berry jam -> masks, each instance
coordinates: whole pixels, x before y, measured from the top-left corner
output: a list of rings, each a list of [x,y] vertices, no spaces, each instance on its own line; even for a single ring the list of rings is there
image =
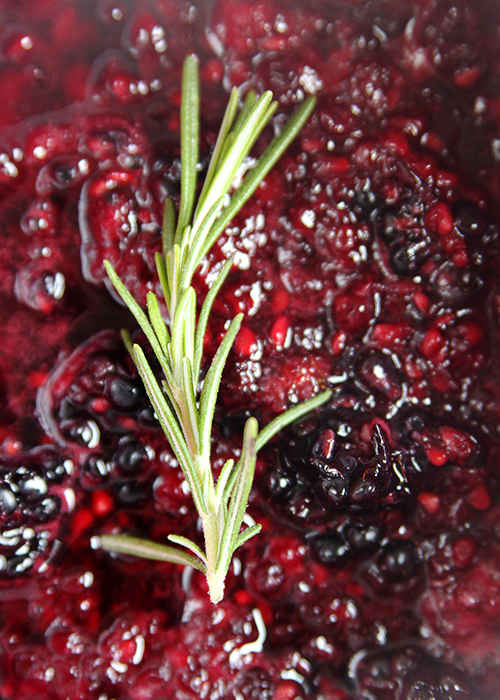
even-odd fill
[[[140,0],[2,0],[0,36],[0,330],[0,601],[0,700],[195,700],[490,700],[500,697],[500,137],[500,8],[496,0]],[[202,87],[201,170],[206,169],[231,85],[273,91],[279,103],[274,128],[308,95],[317,95],[317,109],[299,136],[214,247],[193,282],[202,300],[222,261],[234,252],[235,264],[216,301],[205,341],[207,359],[214,354],[228,320],[241,311],[246,315],[224,374],[212,438],[215,470],[239,450],[245,418],[254,414],[262,425],[292,405],[331,387],[333,397],[323,408],[278,435],[259,455],[248,515],[262,524],[262,533],[242,546],[230,567],[224,602],[212,607],[202,574],[173,565],[108,554],[91,546],[100,533],[123,533],[164,543],[171,532],[201,541],[197,516],[183,478],[120,337],[121,327],[141,336],[107,280],[102,261],[108,259],[141,305],[150,289],[159,293],[153,257],[161,247],[162,204],[168,195],[178,204],[180,189],[179,114],[181,63],[190,51],[199,55]],[[272,138],[271,127],[256,148],[256,156]]]

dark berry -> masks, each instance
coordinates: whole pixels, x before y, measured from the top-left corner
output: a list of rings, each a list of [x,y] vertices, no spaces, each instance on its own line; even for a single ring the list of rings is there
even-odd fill
[[[460,201],[455,208],[455,225],[460,233],[465,236],[479,236],[483,234],[485,229],[485,217],[483,213],[475,203],[470,201]]]
[[[296,475],[290,470],[286,469],[279,465],[269,468],[265,476],[265,488],[273,499],[283,499],[290,495],[296,483]]]
[[[461,673],[440,662],[434,660],[417,647],[407,646],[402,646],[396,649],[373,652],[365,655],[355,672],[361,693],[383,697],[399,697],[403,700],[464,700],[468,697],[471,690],[469,685],[465,683]]]
[[[391,264],[395,272],[401,275],[408,276],[412,276],[416,274],[425,260],[425,256],[418,243],[413,245],[408,245],[406,241],[402,240],[391,247],[390,259]]]
[[[360,357],[356,365],[356,377],[360,381],[370,390],[374,390],[388,397],[390,400],[395,401],[401,396],[401,381],[398,375],[398,370],[389,354],[386,354],[377,350],[372,350]]]
[[[110,396],[113,403],[117,408],[128,410],[134,409],[140,403],[142,396],[138,386],[130,381],[123,378],[119,377],[112,380],[109,389]]]
[[[392,540],[383,546],[377,558],[377,562],[384,577],[388,580],[398,582],[412,577],[417,571],[420,565],[421,561],[419,553],[414,543],[409,540]]]
[[[333,534],[314,537],[311,541],[311,547],[314,554],[323,564],[330,565],[341,565],[347,558],[349,554],[349,547],[345,541],[338,535]]]
[[[321,481],[321,488],[330,504],[334,507],[342,507],[347,503],[348,497],[348,481],[340,476],[336,478],[323,478]]]
[[[117,497],[120,502],[130,505],[135,504],[145,499],[147,495],[143,484],[124,483],[117,490]]]
[[[107,481],[112,471],[113,466],[110,462],[106,460],[105,456],[101,454],[91,454],[85,461],[82,468],[82,475],[81,482],[84,487],[94,488],[94,487],[98,488]]]
[[[119,446],[117,451],[114,456],[115,461],[118,469],[124,475],[135,474],[140,472],[147,455],[145,448],[138,442],[132,440],[124,442]]]
[[[4,482],[0,490],[0,506],[1,512],[6,514],[8,516],[14,513],[16,509],[17,503],[16,495],[12,490],[10,484]]]
[[[31,473],[25,473],[17,482],[19,493],[26,503],[32,504],[41,501],[46,495],[48,491],[47,483],[43,477],[39,475]]]
[[[361,553],[373,551],[378,547],[383,537],[383,528],[375,524],[365,524],[358,522],[347,526],[345,533],[346,539],[354,550]]]

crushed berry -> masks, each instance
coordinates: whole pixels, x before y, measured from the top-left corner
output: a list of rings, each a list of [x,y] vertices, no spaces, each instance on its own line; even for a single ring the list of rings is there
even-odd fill
[[[494,0],[361,0],[65,1],[3,2],[0,35],[0,297],[0,392],[0,600],[0,699],[5,700],[148,700],[155,698],[230,700],[493,700],[500,693],[500,514],[499,510],[500,322],[500,172],[500,11]],[[200,57],[202,116],[200,170],[206,171],[231,85],[273,91],[279,108],[255,155],[260,153],[297,103],[314,93],[317,108],[297,139],[214,246],[193,281],[201,302],[222,262],[234,253],[234,266],[216,301],[204,342],[207,361],[212,357],[231,317],[242,311],[246,316],[224,372],[211,449],[216,471],[241,448],[241,430],[249,414],[263,425],[287,408],[331,387],[330,403],[280,434],[259,454],[248,514],[263,530],[239,550],[229,570],[225,599],[216,609],[209,603],[205,579],[196,571],[93,549],[96,535],[125,533],[167,544],[170,533],[200,541],[199,523],[184,479],[118,332],[125,327],[148,348],[106,277],[102,260],[109,259],[134,297],[144,306],[148,290],[161,294],[153,257],[161,248],[162,206],[168,196],[178,205],[180,194],[179,104],[182,60],[193,51]]]

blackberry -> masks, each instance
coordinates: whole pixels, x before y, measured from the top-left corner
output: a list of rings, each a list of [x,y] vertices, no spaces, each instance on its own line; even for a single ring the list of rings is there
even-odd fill
[[[73,461],[51,448],[37,448],[23,455],[19,455],[15,460],[0,455],[0,570],[6,574],[14,575],[29,572],[34,568],[38,570],[49,555],[58,549],[57,540],[62,537],[69,522],[69,513],[74,509],[78,497],[73,489],[75,479]]]

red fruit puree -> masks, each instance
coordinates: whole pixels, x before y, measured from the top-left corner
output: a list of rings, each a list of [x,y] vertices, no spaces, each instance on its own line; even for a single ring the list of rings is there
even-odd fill
[[[215,0],[1,0],[0,5],[0,388],[0,700],[293,700],[493,700],[500,697],[500,37],[500,7],[495,0]],[[224,374],[213,437],[214,469],[240,449],[243,422],[254,414],[262,425],[290,406],[330,387],[334,395],[322,409],[280,434],[259,456],[248,515],[263,526],[262,533],[239,549],[228,576],[225,600],[215,608],[209,601],[203,576],[181,567],[109,554],[90,545],[100,533],[124,533],[164,542],[170,532],[201,540],[197,517],[185,483],[120,338],[122,326],[136,334],[135,324],[106,279],[102,261],[108,258],[140,304],[157,285],[153,255],[161,246],[162,203],[168,195],[178,204],[180,184],[179,119],[181,65],[189,51],[200,57],[202,114],[201,170],[205,170],[232,84],[273,91],[279,103],[274,129],[310,94],[317,95],[317,108],[301,134],[212,250],[193,282],[201,300],[222,260],[236,252],[234,267],[217,300],[205,342],[209,359],[221,339],[227,320],[242,310],[246,317]],[[273,134],[269,127],[255,153],[261,152]]]

